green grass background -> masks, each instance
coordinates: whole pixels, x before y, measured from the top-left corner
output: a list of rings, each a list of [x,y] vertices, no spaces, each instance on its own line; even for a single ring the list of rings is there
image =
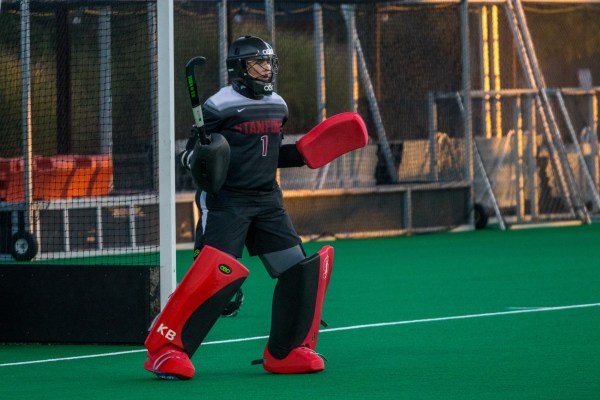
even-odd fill
[[[16,344],[0,345],[0,399],[263,399],[270,398],[293,399],[319,398],[354,399],[600,399],[600,263],[598,259],[599,224],[584,226],[503,231],[491,230],[363,240],[343,240],[305,245],[309,254],[328,243],[335,247],[335,261],[323,317],[331,330],[321,332],[318,350],[328,359],[324,373],[294,376],[270,375],[259,366],[251,366],[249,361],[261,357],[269,327],[271,294],[274,285],[257,258],[244,257],[242,261],[252,271],[244,285],[246,301],[238,318],[221,318],[193,359],[197,371],[194,380],[174,382],[159,381],[141,368],[146,356],[141,346]],[[591,307],[427,321],[431,319],[505,312],[528,307],[559,307],[592,303]],[[126,354],[20,365],[14,363],[130,351]],[[190,265],[191,250],[178,253],[179,275]],[[404,322],[396,325],[356,327],[367,324]],[[248,340],[225,343],[219,341],[244,339]]]

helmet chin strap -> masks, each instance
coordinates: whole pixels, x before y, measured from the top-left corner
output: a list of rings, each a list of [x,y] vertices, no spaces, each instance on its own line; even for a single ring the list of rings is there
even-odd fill
[[[238,81],[232,81],[232,85],[234,88],[234,90],[243,95],[249,98],[256,99],[261,99],[266,95],[261,93],[257,93],[257,92],[247,85],[247,83],[241,80],[236,80]]]
[[[245,76],[245,78],[241,80],[241,83],[254,93],[257,96],[261,97],[265,95],[270,95],[273,90],[273,81],[274,75],[271,75],[271,79],[265,80],[261,79],[257,77],[253,77],[247,70]],[[265,90],[268,85],[272,88],[269,90]]]

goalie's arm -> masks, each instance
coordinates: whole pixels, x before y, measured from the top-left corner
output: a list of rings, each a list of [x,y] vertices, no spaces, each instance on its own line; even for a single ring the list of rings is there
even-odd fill
[[[285,144],[280,147],[279,151],[278,168],[300,167],[306,165],[306,164],[296,145],[297,144]]]

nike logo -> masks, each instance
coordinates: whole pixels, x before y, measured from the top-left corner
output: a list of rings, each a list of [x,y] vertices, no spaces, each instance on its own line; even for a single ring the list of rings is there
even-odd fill
[[[243,111],[244,110],[246,109],[244,108],[240,108],[242,109],[237,109],[237,111],[238,113]]]

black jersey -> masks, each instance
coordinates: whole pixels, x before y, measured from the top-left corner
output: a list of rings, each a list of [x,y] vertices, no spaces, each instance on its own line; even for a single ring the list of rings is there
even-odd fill
[[[206,133],[218,132],[223,135],[230,145],[231,153],[230,163],[227,177],[223,187],[227,189],[242,190],[271,190],[277,186],[276,177],[280,148],[282,140],[282,127],[288,117],[288,108],[282,97],[275,93],[258,100],[246,97],[234,90],[232,86],[228,86],[221,89],[204,103],[203,110]]]

